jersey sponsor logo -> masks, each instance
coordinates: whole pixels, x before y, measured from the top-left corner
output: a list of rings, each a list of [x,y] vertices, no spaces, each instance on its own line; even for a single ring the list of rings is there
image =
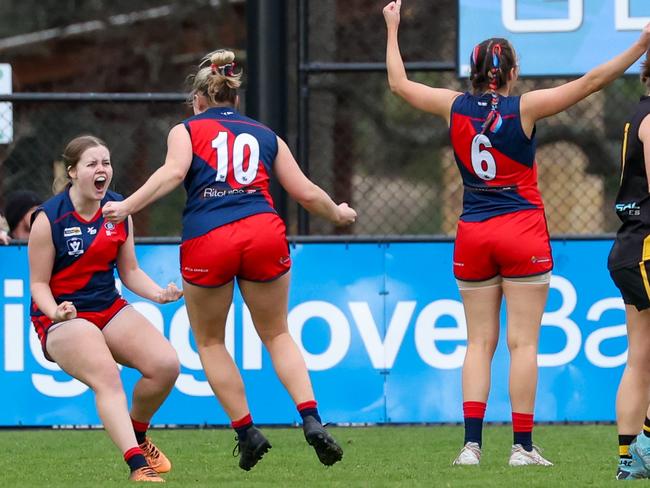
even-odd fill
[[[64,229],[64,237],[70,237],[75,236],[82,235],[82,232],[80,227],[69,227]]]
[[[106,233],[107,236],[110,236],[116,233],[114,229],[115,229],[115,225],[114,224],[110,222],[106,222],[105,224],[104,222],[104,226]]]
[[[288,256],[284,256],[279,259],[279,263],[282,265],[287,264],[289,261],[290,263],[290,257]]]
[[[213,198],[220,198],[228,196],[243,194],[251,194],[256,193],[261,190],[256,187],[251,187],[231,189],[221,189],[212,187],[208,187],[203,190],[202,198],[206,199]]]
[[[87,228],[87,233],[90,235],[95,235],[97,233],[97,229],[93,226]]]
[[[84,253],[83,242],[82,238],[74,237],[67,240],[66,244],[68,251],[68,255],[76,257]]]
[[[641,212],[640,205],[636,202],[628,202],[626,203],[620,203],[615,205],[616,211],[618,213],[626,213],[632,216],[639,216]]]

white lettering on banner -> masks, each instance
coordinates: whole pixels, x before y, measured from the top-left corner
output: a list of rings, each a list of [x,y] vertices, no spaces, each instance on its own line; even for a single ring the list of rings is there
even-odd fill
[[[24,369],[24,308],[22,304],[7,304],[4,308],[4,367],[5,371],[23,371]]]
[[[626,324],[612,326],[599,328],[586,338],[585,345],[585,354],[588,360],[597,367],[606,368],[611,368],[621,366],[625,364],[627,360],[627,348],[620,354],[613,356],[605,356],[600,350],[601,343],[607,340],[626,336]],[[593,321],[599,320],[603,313],[608,310],[625,310],[625,305],[622,298],[607,298],[594,303],[590,308],[587,314],[587,319]]]
[[[436,341],[463,341],[467,339],[466,321],[462,304],[458,301],[445,299],[436,301],[429,304],[420,312],[415,325],[415,340],[416,348],[422,360],[433,368],[444,369],[455,369],[462,366],[467,348],[465,345],[457,345],[451,354],[443,354],[436,346]],[[439,319],[444,316],[449,316],[453,318],[455,326],[451,327],[435,327]]]
[[[24,308],[22,304],[7,304],[4,309],[4,353],[5,359],[4,361],[5,371],[22,371],[24,368],[24,337],[23,333],[24,323]],[[24,294],[24,284],[23,280],[13,279],[5,279],[3,285],[5,298],[22,298]]]
[[[542,32],[570,32],[578,29],[582,23],[583,19],[583,0],[568,0],[568,13],[567,18],[561,19],[552,18],[542,19],[517,19],[517,0],[502,0],[502,21],[505,28],[512,32],[519,33]]]
[[[308,368],[315,371],[330,369],[340,362],[348,352],[351,340],[350,326],[347,319],[341,310],[333,304],[323,301],[309,301],[300,304],[293,308],[288,316],[289,329],[302,353]],[[310,318],[322,318],[330,328],[330,343],[324,352],[317,354],[312,354],[303,347],[301,338],[303,326]]]
[[[304,355],[308,368],[316,372],[337,367],[350,354],[352,327],[356,327],[373,369],[390,369],[394,367],[410,326],[414,324],[413,338],[416,351],[421,361],[433,368],[445,370],[461,368],[465,354],[467,333],[462,303],[456,300],[442,299],[427,303],[417,315],[418,302],[411,300],[398,301],[392,311],[386,311],[387,328],[383,334],[381,320],[373,315],[370,304],[365,301],[355,301],[339,306],[326,301],[309,301],[298,304],[290,311],[288,319],[290,331]],[[88,390],[87,386],[62,374],[58,366],[44,358],[38,338],[33,328],[26,324],[24,298],[17,292],[23,288],[23,280],[10,280],[12,285],[4,288],[6,302],[3,307],[4,372],[22,372],[26,369],[25,352],[30,353],[43,371],[31,374],[31,380],[36,390],[49,397],[68,397],[80,395]],[[575,312],[578,299],[576,289],[570,281],[554,274],[550,287],[559,293],[561,302],[557,310],[543,313],[542,326],[558,328],[567,338],[560,351],[538,355],[538,362],[541,367],[563,366],[575,360],[584,344],[585,357],[594,367],[609,368],[621,366],[626,362],[627,350],[611,356],[601,350],[605,341],[626,336],[625,324],[597,328],[585,336],[572,316]],[[192,396],[212,396],[212,391],[203,373],[199,356],[192,343],[186,308],[182,305],[173,314],[169,327],[169,340],[177,351],[183,370],[175,386],[181,393]],[[248,309],[243,304],[236,308],[232,304],[227,318],[225,339],[227,351],[235,358],[235,321],[241,324],[241,362],[243,370],[259,370],[263,368],[262,344],[257,334]],[[319,353],[306,351],[302,339],[303,329],[309,320],[324,320],[330,333],[319,339]],[[621,298],[604,298],[592,304],[587,313],[586,320],[596,322],[609,310],[620,312],[625,310]],[[164,318],[158,306],[147,302],[135,302],[134,307],[152,322],[159,331],[164,331]],[[439,347],[444,342],[451,342],[452,349]],[[349,314],[345,313],[341,306],[349,307]],[[21,303],[11,303],[15,297]]]
[[[190,341],[190,326],[185,306],[181,306],[175,313],[170,324],[169,340],[176,350],[179,358],[179,362],[188,369],[197,370],[201,370],[201,362],[198,354],[192,347]],[[198,380],[191,374],[181,373],[178,378],[175,385],[178,390],[187,395],[194,396],[209,396],[213,394],[211,389],[207,381]],[[228,327],[228,320],[232,315],[232,305],[226,322]]]
[[[631,31],[642,30],[647,23],[650,22],[650,17],[630,17],[630,4],[631,0],[615,0],[615,28],[619,31]]]
[[[88,386],[81,382],[73,378],[67,376],[65,380],[59,381],[52,375],[33,373],[31,376],[32,383],[37,391],[47,396],[59,398],[79,396],[88,390]],[[56,372],[61,372],[62,370],[57,364],[47,360],[43,353],[40,341],[33,327],[29,328],[29,344],[32,355],[39,365],[45,369]]]
[[[405,302],[398,302],[387,329],[383,343],[380,337],[379,329],[373,317],[368,302],[350,302],[348,305],[367,351],[374,369],[388,369],[392,368],[416,306],[415,300]]]
[[[131,304],[133,308],[148,319],[152,324],[160,333],[164,335],[164,319],[160,310],[157,306],[152,303],[148,302],[137,302]]]
[[[243,369],[250,370],[262,370],[262,343],[256,331],[248,308],[243,304],[242,319],[242,326],[243,354],[242,363]]]
[[[541,367],[547,367],[558,366],[570,363],[578,355],[581,345],[582,336],[579,326],[569,317],[575,309],[577,302],[577,293],[571,282],[560,276],[552,275],[551,279],[550,288],[558,290],[562,297],[562,304],[558,310],[551,312],[544,312],[542,319],[542,326],[561,328],[566,337],[566,344],[563,350],[556,353],[542,354],[538,354],[538,365]]]

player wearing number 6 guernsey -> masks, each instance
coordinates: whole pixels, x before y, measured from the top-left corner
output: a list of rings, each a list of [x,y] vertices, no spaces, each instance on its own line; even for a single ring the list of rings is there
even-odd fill
[[[203,367],[213,390],[228,415],[237,434],[241,469],[250,470],[272,446],[253,423],[240,374],[224,344],[226,320],[232,300],[235,277],[259,336],[270,354],[277,374],[295,402],[303,423],[304,436],[324,465],[331,465],[342,459],[342,449],[322,425],[305,362],[288,331],[287,318],[290,259],[284,224],[275,211],[269,191],[269,178],[273,173],[289,194],[308,210],[339,225],[349,225],[355,221],[356,212],[344,203],[336,205],[326,193],[307,179],[298,166],[286,144],[261,123],[241,115],[237,110],[241,72],[236,71],[233,52],[221,50],[207,55],[193,79],[192,100],[195,115],[170,130],[166,163],[137,191],[123,202],[110,202],[103,208],[106,219],[118,222],[169,192],[183,181],[187,192],[187,202],[183,219],[183,241],[181,247],[181,270],[188,313]]]
[[[537,380],[537,354],[542,315],[545,306],[553,263],[541,197],[538,190],[535,157],[535,124],[538,120],[559,113],[605,86],[621,75],[647,50],[650,43],[650,28],[646,26],[637,42],[623,53],[576,80],[554,88],[532,91],[519,96],[510,96],[518,77],[517,57],[513,47],[506,39],[496,38],[485,40],[476,45],[470,54],[472,94],[441,88],[433,88],[407,79],[398,44],[398,32],[402,0],[389,3],[383,10],[387,28],[387,64],[389,84],[392,91],[417,108],[444,118],[450,128],[450,139],[464,185],[463,211],[457,227],[453,267],[463,301],[467,323],[468,343],[462,376],[465,429],[464,445],[454,465],[477,465],[481,458],[482,427],[490,385],[490,366],[498,341],[501,300],[505,297],[507,313],[507,342],[511,357],[510,386],[514,440],[509,461],[510,466],[535,465],[551,466],[532,442],[533,418]]]

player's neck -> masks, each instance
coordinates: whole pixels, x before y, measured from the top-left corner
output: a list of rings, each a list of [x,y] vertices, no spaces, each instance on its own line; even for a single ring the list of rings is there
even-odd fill
[[[82,218],[89,220],[94,217],[100,207],[100,202],[97,200],[90,200],[83,197],[76,186],[72,185],[69,191],[69,195],[75,210]]]

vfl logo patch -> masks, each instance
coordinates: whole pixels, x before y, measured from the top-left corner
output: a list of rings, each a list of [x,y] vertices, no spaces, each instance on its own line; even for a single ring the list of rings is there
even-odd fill
[[[70,227],[64,229],[64,237],[70,237],[75,236],[82,235],[82,232],[80,227]]]
[[[84,253],[83,244],[83,240],[77,237],[73,237],[75,238],[67,239],[66,243],[68,250],[68,254],[75,257],[79,256]]]
[[[110,222],[106,222],[105,224],[104,222],[104,226],[106,233],[107,236],[110,236],[114,234],[115,225],[114,224]]]

